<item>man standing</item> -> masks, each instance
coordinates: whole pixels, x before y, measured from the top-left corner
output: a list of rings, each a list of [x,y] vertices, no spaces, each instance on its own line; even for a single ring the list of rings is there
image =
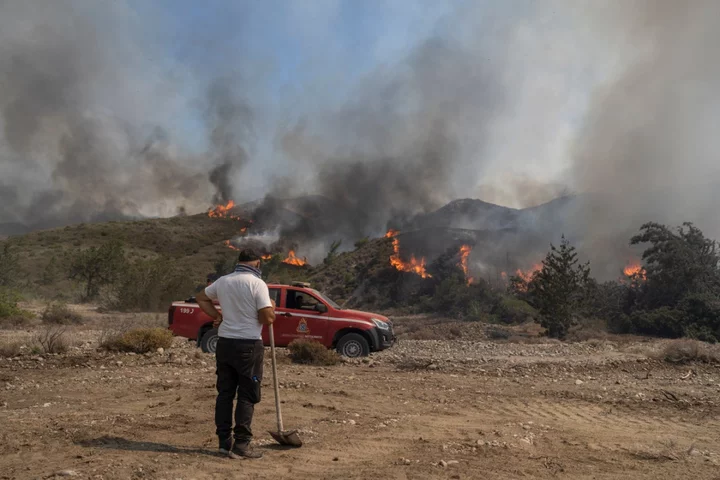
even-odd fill
[[[220,451],[233,457],[259,458],[263,455],[249,447],[252,438],[251,425],[255,404],[260,401],[264,351],[261,333],[263,325],[270,325],[275,321],[274,302],[270,299],[268,287],[261,277],[260,266],[260,256],[252,250],[246,249],[239,253],[238,263],[233,273],[219,278],[196,296],[197,303],[204,312],[213,318],[219,337],[216,350],[217,395],[215,414],[215,419]],[[233,430],[233,403],[237,394],[235,426]],[[223,313],[217,311],[212,300],[218,300]]]

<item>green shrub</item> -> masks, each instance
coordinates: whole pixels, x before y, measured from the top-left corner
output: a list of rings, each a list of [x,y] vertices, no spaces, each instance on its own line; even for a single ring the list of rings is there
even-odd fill
[[[534,320],[538,318],[538,312],[526,302],[520,299],[507,295],[502,295],[492,309],[491,314],[497,318],[499,322],[506,324],[518,324],[523,323],[529,320]]]
[[[369,243],[369,238],[367,237],[365,237],[361,239],[357,241],[356,241],[354,245],[356,249],[360,249],[361,248]]]
[[[172,332],[163,328],[137,328],[122,332],[116,332],[104,335],[100,342],[100,347],[105,350],[122,352],[147,353],[156,351],[159,348],[167,349],[172,345],[173,339]]]
[[[103,306],[108,310],[123,311],[158,311],[166,309],[169,303],[180,298],[185,298],[189,292],[193,291],[194,284],[191,278],[184,272],[176,267],[167,259],[156,259],[152,260],[139,260],[127,266],[118,276],[103,302]]]
[[[651,335],[658,335],[663,337],[678,338],[682,336],[684,332],[683,326],[687,323],[687,316],[683,311],[667,307],[662,307],[657,309],[648,311],[642,310],[633,312],[630,316],[630,321],[632,332],[637,333]]]
[[[8,289],[0,288],[0,325],[17,326],[27,323],[32,317],[32,313],[29,312],[22,309],[18,306],[19,296],[14,292]]]
[[[41,319],[44,324],[67,325],[78,325],[83,323],[83,317],[78,313],[69,308],[65,303],[51,303],[46,308],[41,315]]]
[[[333,350],[327,348],[318,342],[301,339],[295,339],[288,346],[291,360],[295,363],[301,364],[325,366],[334,365],[340,361],[339,355]]]

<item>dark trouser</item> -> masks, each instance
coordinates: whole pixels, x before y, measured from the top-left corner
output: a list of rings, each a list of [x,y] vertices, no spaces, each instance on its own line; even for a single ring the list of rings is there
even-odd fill
[[[233,432],[235,440],[240,443],[249,443],[252,437],[251,424],[254,411],[254,405],[260,401],[263,370],[264,347],[261,340],[230,339],[220,337],[218,341],[216,351],[217,396],[215,414],[216,432],[219,438],[224,439],[229,438]],[[235,411],[235,427],[232,429],[233,403],[237,395],[237,405]]]

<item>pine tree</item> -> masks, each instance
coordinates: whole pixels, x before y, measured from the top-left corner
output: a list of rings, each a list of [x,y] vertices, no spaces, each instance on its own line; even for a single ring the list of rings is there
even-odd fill
[[[546,328],[548,336],[561,339],[565,337],[573,321],[573,315],[582,300],[589,277],[590,271],[588,264],[580,264],[575,249],[563,235],[559,248],[551,244],[551,249],[542,263],[542,268],[535,276],[529,285],[529,296],[533,299],[541,314],[541,325]]]

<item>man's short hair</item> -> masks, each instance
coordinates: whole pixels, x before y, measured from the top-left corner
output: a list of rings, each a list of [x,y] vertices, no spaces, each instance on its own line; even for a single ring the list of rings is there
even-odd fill
[[[238,262],[244,263],[258,261],[261,259],[260,255],[252,249],[248,248],[240,251],[238,258]]]

